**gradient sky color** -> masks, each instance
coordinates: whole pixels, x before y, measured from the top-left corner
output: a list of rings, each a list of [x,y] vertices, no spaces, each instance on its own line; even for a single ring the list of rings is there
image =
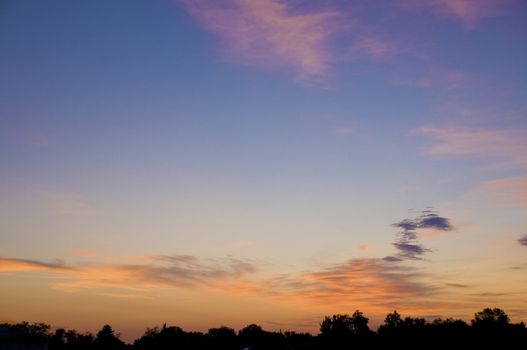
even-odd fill
[[[10,0],[0,3],[0,322],[44,321],[56,326],[95,331],[108,322],[129,340],[164,322],[191,330],[204,330],[224,324],[236,329],[255,322],[266,328],[317,332],[320,320],[326,314],[363,311],[376,326],[394,309],[408,316],[468,318],[486,306],[504,308],[514,321],[527,321],[527,7],[525,1],[467,0],[304,1],[300,0],[50,0]]]

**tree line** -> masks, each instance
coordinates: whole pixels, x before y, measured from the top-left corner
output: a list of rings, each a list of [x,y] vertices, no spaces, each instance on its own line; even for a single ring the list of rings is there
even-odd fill
[[[368,327],[369,319],[361,312],[357,310],[352,314],[339,314],[325,317],[320,324],[320,332],[317,336],[307,333],[266,331],[256,324],[251,324],[236,332],[231,328],[223,326],[209,329],[207,333],[197,332],[187,332],[176,326],[148,327],[143,336],[129,344],[124,343],[110,325],[105,325],[96,334],[79,332],[60,328],[52,331],[49,325],[41,323],[0,324],[0,348],[16,349],[16,344],[21,344],[21,348],[29,343],[40,343],[52,350],[152,350],[179,349],[262,350],[266,349],[289,350],[348,349],[372,348],[409,349],[463,348],[468,349],[490,349],[527,348],[527,330],[524,322],[513,324],[506,313],[500,308],[486,308],[476,313],[470,323],[457,319],[437,319],[429,323],[424,318],[402,317],[397,311],[387,314],[383,324],[375,332]]]

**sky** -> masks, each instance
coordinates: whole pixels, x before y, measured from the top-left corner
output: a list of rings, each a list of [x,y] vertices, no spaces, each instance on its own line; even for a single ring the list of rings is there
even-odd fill
[[[527,4],[519,0],[355,0],[92,0],[4,0],[0,7],[0,322],[47,322],[54,326],[94,332],[108,322],[129,341],[143,334],[145,328],[167,324],[200,331],[223,325],[237,329],[254,322],[267,329],[317,332],[324,315],[362,310],[375,328],[391,310],[428,319],[452,317],[468,320],[483,307],[503,307],[514,322],[527,321],[527,33]]]

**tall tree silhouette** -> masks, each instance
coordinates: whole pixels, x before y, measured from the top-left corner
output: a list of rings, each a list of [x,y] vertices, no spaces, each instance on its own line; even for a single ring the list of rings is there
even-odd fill
[[[98,350],[116,350],[123,349],[126,347],[123,341],[120,340],[118,334],[116,334],[110,325],[107,324],[102,327],[102,329],[97,333],[94,344]]]

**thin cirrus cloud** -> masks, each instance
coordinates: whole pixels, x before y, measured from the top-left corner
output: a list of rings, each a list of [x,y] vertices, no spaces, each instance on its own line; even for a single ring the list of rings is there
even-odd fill
[[[13,272],[36,271],[45,273],[53,276],[54,288],[61,291],[75,291],[85,289],[94,289],[96,295],[126,299],[151,298],[143,293],[165,288],[182,288],[203,287],[234,294],[266,295],[287,301],[299,300],[311,304],[329,304],[337,306],[346,304],[361,305],[381,309],[403,305],[409,308],[419,308],[417,300],[422,297],[424,303],[427,296],[441,293],[448,286],[431,282],[433,278],[418,267],[405,265],[404,260],[422,260],[421,256],[430,250],[419,245],[417,238],[419,230],[431,229],[449,232],[453,227],[448,219],[429,208],[420,212],[416,217],[404,219],[391,225],[400,229],[397,240],[393,245],[397,250],[397,254],[383,258],[353,258],[341,263],[327,266],[316,270],[286,275],[276,275],[267,279],[251,279],[259,269],[253,260],[235,258],[229,255],[221,259],[205,259],[190,255],[171,255],[143,256],[135,259],[133,263],[120,264],[100,263],[85,263],[75,266],[68,265],[61,261],[45,262],[34,260],[0,257],[0,272]],[[364,250],[369,246],[363,246]]]
[[[186,255],[145,257],[146,263],[140,264],[100,264],[76,266],[67,266],[63,263],[49,263],[31,260],[8,258],[0,258],[0,272],[15,272],[34,271],[43,272],[53,276],[55,290],[68,292],[90,289],[97,295],[114,298],[129,299],[147,299],[152,297],[147,293],[164,288],[180,288],[205,287],[231,294],[265,295],[284,301],[301,301],[309,304],[328,303],[335,305],[350,303],[366,305],[385,303],[396,305],[404,299],[430,295],[440,290],[441,286],[433,285],[420,281],[426,275],[411,267],[400,264],[392,264],[380,258],[365,258],[353,259],[315,271],[298,274],[278,276],[267,280],[249,281],[245,278],[257,270],[252,261],[227,257],[223,259],[202,259]],[[103,291],[108,289],[120,292]],[[121,290],[130,291],[124,294]]]
[[[423,127],[417,131],[426,134],[438,141],[435,145],[428,149],[424,154],[448,157],[477,157],[489,163],[491,169],[500,170],[527,170],[527,132],[525,128],[491,130],[487,129],[443,128]],[[487,194],[494,198],[494,205],[502,207],[510,206],[515,207],[527,205],[527,177],[523,176],[507,177],[485,182],[475,188],[473,192]]]
[[[256,271],[255,265],[250,261],[229,257],[222,259],[202,259],[186,255],[144,257],[145,264],[100,264],[76,266],[67,266],[63,263],[49,263],[33,260],[6,258],[0,258],[0,272],[27,272],[32,271],[43,272],[52,276],[55,290],[70,292],[89,289],[94,291],[94,295],[123,299],[150,299],[152,291],[167,288],[210,288],[217,291],[237,295],[266,295],[282,301],[298,301],[314,305],[318,303],[368,305],[386,303],[390,305],[399,305],[403,299],[429,295],[438,291],[438,287],[419,281],[422,274],[415,269],[398,264],[390,264],[379,258],[354,259],[316,271],[284,276],[278,276],[270,279],[251,282],[246,280],[246,276]]]
[[[324,307],[329,305],[341,307],[367,308],[372,311],[384,312],[388,309],[404,306],[406,310],[418,310],[424,308],[426,303],[444,290],[445,286],[431,282],[430,276],[417,268],[391,263],[379,258],[356,258],[318,270],[296,275],[284,275],[267,282],[267,287],[274,297],[289,303],[295,303],[299,302]]]
[[[274,0],[202,0],[198,1],[180,1],[192,17],[205,28],[218,36],[221,40],[224,48],[223,52],[228,60],[253,66],[293,68],[296,72],[298,80],[307,82],[320,79],[326,76],[328,72],[331,56],[328,46],[331,38],[337,31],[336,19],[340,16],[339,12],[332,10],[327,10],[306,13],[293,11],[287,3]]]
[[[417,230],[427,229],[447,231],[454,229],[448,219],[427,208],[414,218],[405,219],[391,225],[400,229],[398,240],[393,244],[399,253],[383,258],[352,258],[343,262],[300,273],[274,275],[263,279],[256,274],[259,270],[255,261],[227,256],[221,259],[204,259],[189,255],[176,255],[142,256],[127,264],[93,263],[70,266],[60,261],[50,263],[32,260],[0,257],[0,272],[13,272],[36,271],[51,275],[54,289],[61,291],[93,290],[94,295],[125,299],[151,299],[149,292],[166,288],[206,288],[231,295],[263,295],[285,302],[316,306],[345,306],[362,307],[383,312],[390,308],[403,307],[407,310],[419,311],[430,307],[430,297],[434,297],[434,307],[439,307],[442,294],[448,292],[448,285],[435,282],[434,276],[419,267],[405,265],[406,260],[422,260],[421,255],[430,250],[421,246],[417,240]]]
[[[298,82],[310,85],[324,85],[333,63],[367,58],[374,61],[407,51],[406,45],[385,38],[391,36],[383,26],[378,26],[366,17],[361,18],[361,11],[345,3],[337,1],[324,2],[325,9],[307,2],[301,3],[288,0],[174,0],[176,4],[181,4],[193,18],[205,29],[214,34],[220,39],[223,55],[228,61],[252,66],[268,68],[284,68],[294,70]],[[393,7],[383,6],[391,12],[403,10],[425,11],[434,15],[438,18],[452,18],[462,21],[466,27],[473,28],[481,19],[499,16],[511,11],[516,0],[431,0],[427,1],[411,0],[393,0],[393,3],[402,5]],[[406,85],[410,84],[426,87],[436,84],[435,79],[400,79],[395,79],[395,83]],[[467,77],[450,74],[448,79],[441,78],[448,87],[460,85]],[[381,22],[389,11],[379,11],[378,16]]]
[[[482,192],[493,197],[493,204],[500,207],[527,207],[527,177],[510,177],[489,181],[484,183],[477,188],[475,192]]]
[[[475,27],[481,19],[501,16],[517,1],[511,0],[431,0],[427,1],[417,0],[400,0],[400,4],[409,9],[424,9],[430,11],[437,16],[441,18],[448,18],[461,21],[466,27],[471,29]]]
[[[75,270],[70,267],[66,266],[65,262],[60,261],[52,262],[44,262],[36,260],[28,259],[15,259],[0,257],[0,272],[32,271],[54,272],[59,273],[69,273]]]
[[[364,36],[358,36],[355,40],[347,54],[345,57],[352,60],[357,58],[360,59],[366,58],[370,59],[377,60],[391,56],[397,53],[399,49],[395,44],[382,39],[380,37],[371,34]]]
[[[63,278],[60,282],[53,284],[56,289],[66,291],[71,291],[89,288],[116,288],[137,291],[147,291],[169,287],[181,287],[206,286],[213,287],[215,283],[233,278],[239,278],[244,275],[256,272],[256,266],[251,260],[239,259],[228,256],[222,259],[201,259],[188,255],[175,255],[173,256],[152,256],[143,258],[143,263],[133,264],[85,264],[78,266],[68,266],[63,263],[48,263],[39,261],[22,259],[0,257],[0,272],[12,272],[35,271],[48,273]]]
[[[527,169],[527,134],[527,130],[522,128],[514,129],[503,129],[493,130],[485,129],[451,128],[421,127],[416,131],[430,136],[439,142],[424,153],[431,155],[444,156],[466,156],[491,157],[501,161],[500,166],[506,166],[512,168],[516,168]]]
[[[261,294],[269,294],[279,299],[294,303],[298,301],[321,306],[331,305],[340,307],[345,306],[362,307],[383,312],[388,308],[395,308],[403,306],[408,310],[418,311],[421,309],[440,306],[440,295],[447,292],[449,285],[433,282],[434,276],[415,266],[409,266],[403,262],[410,260],[423,260],[419,257],[430,250],[421,246],[417,240],[417,230],[432,229],[442,231],[450,231],[454,229],[448,218],[443,217],[430,209],[425,209],[415,218],[402,220],[392,225],[401,229],[398,239],[393,245],[399,251],[396,255],[379,258],[353,258],[343,262],[300,274],[282,275],[256,285],[242,284],[246,291],[257,292]],[[432,296],[437,296],[432,306],[430,302]]]

